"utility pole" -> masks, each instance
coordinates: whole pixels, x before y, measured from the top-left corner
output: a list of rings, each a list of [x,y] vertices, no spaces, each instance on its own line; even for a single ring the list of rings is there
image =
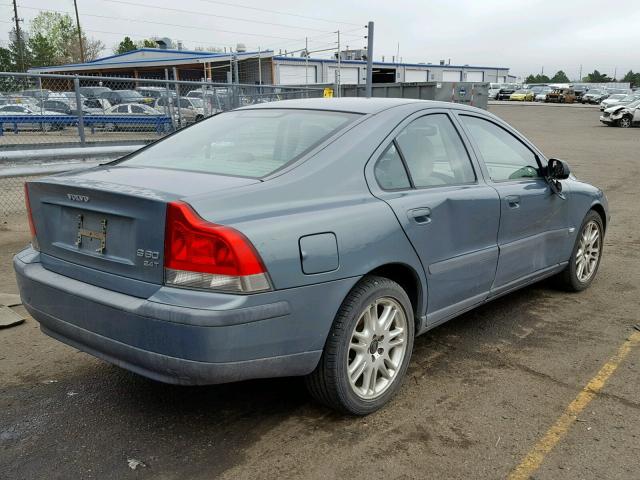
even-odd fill
[[[369,20],[367,27],[367,56],[366,79],[366,97],[372,97],[372,71],[374,36],[374,22]]]
[[[580,64],[579,71],[579,82],[582,82],[582,64]]]
[[[337,89],[336,96],[339,97],[341,96],[341,55],[340,36],[340,32],[338,29],[337,34],[337,54],[338,52],[337,60],[336,81]]]
[[[76,15],[77,30],[79,45],[81,61],[83,64],[85,61],[84,48],[82,38],[82,34],[80,25],[79,16],[77,5],[77,0],[74,0],[75,15]],[[14,0],[14,4],[15,4],[15,0]]]
[[[13,0],[14,16],[16,36],[16,41],[18,49],[18,53],[19,61],[18,69],[21,73],[25,71],[24,58],[24,44],[19,22],[23,20],[19,18],[18,13],[16,0]]]

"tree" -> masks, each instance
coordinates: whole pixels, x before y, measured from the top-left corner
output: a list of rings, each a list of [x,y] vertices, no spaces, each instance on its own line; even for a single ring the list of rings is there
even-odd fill
[[[30,31],[32,38],[40,34],[52,47],[55,53],[52,64],[78,63],[82,61],[80,42],[78,38],[78,30],[76,24],[70,15],[53,12],[43,11],[38,14],[30,23]],[[104,48],[104,44],[99,40],[87,38],[85,34],[81,32],[82,43],[85,54],[85,60],[91,60],[97,58]]]
[[[635,73],[631,70],[623,77],[622,81],[624,82],[628,82],[633,86],[640,86],[640,72],[636,73]]]
[[[31,55],[31,67],[38,67],[54,65],[57,59],[55,47],[49,42],[48,38],[39,33],[29,39],[27,44]]]
[[[584,79],[586,82],[593,83],[603,83],[610,82],[612,79],[605,74],[600,73],[598,70],[594,70],[593,72],[587,75]]]
[[[560,83],[569,83],[570,81],[564,71],[560,70],[550,79],[551,82]]]
[[[125,36],[124,38],[114,50],[115,55],[116,54],[122,54],[136,49],[137,47],[135,43],[133,42],[129,36]]]
[[[551,80],[545,75],[543,74],[539,74],[535,75],[531,74],[526,78],[525,83],[531,84],[529,83],[547,83]]]
[[[13,67],[10,71],[26,72],[30,65],[30,52],[27,45],[27,40],[28,36],[21,30],[19,38],[14,27],[9,34],[9,42],[8,49],[10,53]]]
[[[144,40],[136,42],[137,49],[138,48],[157,48],[158,46],[155,40],[151,39],[144,39]]]

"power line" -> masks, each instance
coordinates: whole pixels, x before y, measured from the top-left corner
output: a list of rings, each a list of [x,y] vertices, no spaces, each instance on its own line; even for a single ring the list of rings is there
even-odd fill
[[[126,21],[138,23],[142,23],[165,26],[170,26],[192,30],[203,30],[211,33],[212,31],[217,32],[260,37],[299,42],[305,40],[288,37],[284,37],[262,34],[257,34],[246,32],[233,31],[218,29],[213,29],[209,27],[200,27],[189,25],[185,25],[154,21],[102,15],[83,13],[83,17],[89,17],[122,21]],[[20,4],[20,8],[31,10],[44,11],[66,14],[73,14],[73,12],[46,8],[47,9],[27,6]],[[10,6],[10,4],[0,4],[6,6]]]
[[[359,24],[334,20],[325,19],[325,18],[309,16],[285,12],[275,10],[256,7],[239,4],[230,3],[213,0],[198,0],[210,4],[215,4],[234,7],[269,13],[307,19],[337,24],[352,25],[359,25]]]
[[[124,0],[102,0],[105,2],[135,6],[167,11],[201,16],[205,16],[230,20],[240,21],[281,27],[308,30],[322,32],[323,30],[301,26],[268,22],[257,20],[252,20],[244,18],[225,16],[202,12],[197,12],[188,10],[178,9],[167,7],[162,7],[154,5],[137,3]]]

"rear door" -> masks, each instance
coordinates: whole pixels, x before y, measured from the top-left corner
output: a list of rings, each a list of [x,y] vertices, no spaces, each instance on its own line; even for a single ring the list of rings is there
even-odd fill
[[[381,147],[374,169],[376,184],[372,189],[375,195],[387,202],[391,207],[419,256],[427,276],[428,290],[427,321],[433,325],[485,299],[493,282],[498,256],[496,241],[500,209],[498,193],[482,181],[449,114],[445,111],[430,110],[431,113],[414,115],[400,125],[392,137]]]
[[[498,290],[509,287],[565,260],[560,257],[570,241],[568,225],[568,201],[555,194],[543,177],[540,156],[515,132],[487,117],[465,113],[458,116],[468,133],[479,156],[482,160],[486,175],[491,185],[500,194],[500,226],[498,236],[500,255],[494,286]]]

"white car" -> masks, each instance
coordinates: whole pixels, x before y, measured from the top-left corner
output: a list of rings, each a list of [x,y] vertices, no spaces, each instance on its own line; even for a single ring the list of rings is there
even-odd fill
[[[619,101],[628,96],[627,94],[612,94],[607,98],[600,102],[600,110],[603,111],[607,108],[613,106],[619,102]]]
[[[640,125],[640,99],[625,105],[618,105],[605,109],[603,113],[600,117],[600,121],[604,124],[610,126],[618,126],[624,128],[628,128],[635,125]]]
[[[0,107],[0,121],[3,125],[3,129],[13,129],[15,124],[18,130],[38,130],[47,131],[64,128],[64,124],[57,122],[53,119],[49,120],[40,118],[36,121],[32,122],[28,121],[30,116],[45,117],[49,116],[62,117],[65,115],[58,112],[35,108],[24,104],[8,104]],[[18,122],[4,121],[8,117],[17,117],[21,120]]]
[[[490,83],[490,86],[488,90],[488,98],[493,100],[497,99],[497,96],[500,91],[502,84],[498,83]]]
[[[551,92],[553,88],[549,87],[544,87],[541,91],[537,92],[534,98],[534,101],[538,101],[543,102],[547,99],[546,98],[547,93]]]
[[[148,117],[152,116],[161,117],[167,117],[164,113],[147,105],[138,103],[122,103],[107,109],[104,114],[121,118],[114,118],[113,121],[105,121],[104,126],[105,130],[110,131],[114,131],[119,129],[138,130],[156,130],[158,123],[145,121],[136,123],[136,117]],[[165,131],[170,129],[170,125],[166,123],[161,126]]]

